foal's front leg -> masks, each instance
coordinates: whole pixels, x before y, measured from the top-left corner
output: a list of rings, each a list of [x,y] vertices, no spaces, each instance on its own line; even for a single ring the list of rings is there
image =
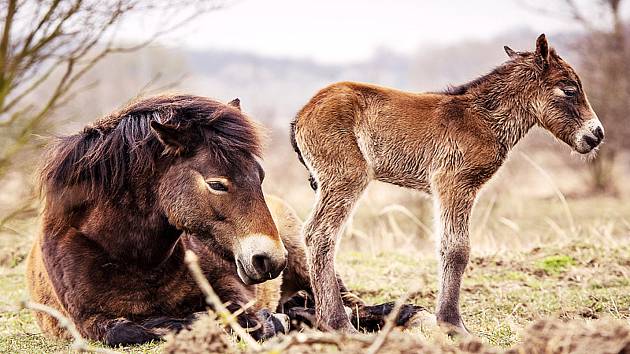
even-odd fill
[[[438,321],[454,326],[464,332],[468,333],[460,314],[459,307],[460,290],[462,277],[468,262],[470,249],[469,240],[469,218],[476,195],[476,190],[470,190],[464,187],[465,183],[453,178],[444,177],[437,181],[434,190],[434,199],[437,224],[436,231],[439,236],[439,290],[436,315]]]

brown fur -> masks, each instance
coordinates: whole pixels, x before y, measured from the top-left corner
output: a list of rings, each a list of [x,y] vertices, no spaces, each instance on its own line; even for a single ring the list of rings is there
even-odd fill
[[[203,295],[183,262],[185,250],[191,249],[199,256],[201,268],[219,296],[233,312],[256,299],[256,304],[237,317],[242,326],[254,329],[252,335],[257,339],[269,337],[282,329],[268,311],[282,308],[281,298],[287,301],[299,290],[310,291],[300,220],[286,203],[274,197],[267,203],[260,189],[264,173],[255,158],[260,155],[260,139],[255,125],[241,113],[239,102],[233,101],[227,105],[201,97],[180,95],[154,97],[139,101],[98,121],[78,134],[62,138],[51,150],[42,172],[42,187],[45,197],[42,231],[33,246],[28,259],[27,280],[32,300],[57,309],[72,320],[81,334],[89,339],[103,341],[110,345],[140,343],[160,338],[165,332],[188,326],[206,306]],[[50,336],[67,338],[67,334],[48,314],[36,313],[36,318],[43,332]],[[283,278],[277,277],[284,268]],[[256,257],[264,261],[256,264]]]
[[[202,97],[179,95],[154,97],[139,101],[98,121],[78,134],[61,138],[51,150],[41,174],[45,203],[42,232],[34,245],[29,261],[28,280],[33,297],[60,310],[74,321],[83,336],[113,344],[138,343],[157,338],[166,329],[178,329],[190,322],[194,313],[205,308],[203,298],[183,262],[184,250],[191,249],[200,255],[203,270],[211,281],[220,285],[217,290],[222,297],[232,300],[232,309],[236,310],[254,296],[254,287],[246,287],[239,278],[252,284],[276,277],[286,265],[286,251],[265,202],[261,188],[263,172],[255,157],[261,154],[259,134],[255,125],[233,105],[227,105]],[[43,330],[52,335],[62,334],[49,317],[37,315]],[[259,319],[254,312],[242,315],[243,322],[257,323]],[[257,335],[261,337],[269,334],[262,325]]]
[[[486,76],[442,93],[410,93],[373,85],[348,82],[334,84],[319,91],[298,114],[292,125],[292,142],[300,158],[311,173],[311,184],[318,189],[315,208],[303,228],[309,253],[309,265],[318,321],[335,329],[352,330],[342,306],[342,301],[335,276],[334,263],[336,244],[342,226],[369,182],[377,180],[430,193],[435,201],[440,264],[440,286],[436,314],[439,321],[465,329],[459,311],[459,293],[461,278],[469,258],[468,226],[470,213],[479,190],[499,168],[510,150],[534,125],[540,125],[581,153],[590,152],[603,138],[603,130],[589,104],[578,77],[571,67],[558,56],[553,49],[549,50],[545,36],[538,37],[536,52],[519,54],[507,48],[510,59]]]
[[[284,243],[289,251],[288,258],[288,266],[280,277],[256,285],[244,285],[237,276],[234,263],[224,261],[214,252],[204,247],[201,251],[203,256],[202,265],[213,287],[224,302],[231,304],[233,311],[255,299],[254,306],[239,318],[241,324],[252,327],[261,322],[264,330],[252,332],[255,335],[272,335],[279,329],[274,327],[271,319],[262,315],[270,310],[293,315],[290,311],[297,306],[312,306],[310,300],[301,296],[292,298],[299,291],[306,291],[307,295],[312,297],[306,264],[304,242],[300,233],[302,222],[292,208],[282,199],[272,196],[266,196],[267,204]],[[47,305],[57,309],[67,316],[68,314],[57,298],[42,260],[40,243],[36,241],[27,260],[27,271],[29,290],[33,301]],[[385,317],[391,310],[391,304],[367,306],[340,283],[344,296],[344,305],[355,310],[353,316],[358,311],[358,318],[353,318],[353,323],[359,322],[361,328],[375,330],[382,327]],[[49,336],[65,339],[69,339],[68,333],[57,325],[56,320],[45,314],[36,311],[35,316],[42,331]],[[399,325],[415,324],[421,314],[420,308],[406,305],[404,314],[399,317]],[[182,241],[187,244],[196,245],[200,242],[195,237],[183,236]],[[188,316],[194,319],[195,312],[202,311],[203,305],[189,311]],[[171,296],[182,296],[182,291],[171,292]],[[192,289],[195,296],[203,296],[197,289]],[[185,284],[191,281],[186,273]],[[161,335],[164,331],[152,330]],[[307,307],[306,312],[313,310]],[[374,324],[370,327],[370,322]]]

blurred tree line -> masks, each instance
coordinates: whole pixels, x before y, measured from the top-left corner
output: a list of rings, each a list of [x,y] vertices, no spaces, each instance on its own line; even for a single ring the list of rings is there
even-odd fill
[[[554,4],[559,7],[553,10],[541,10],[553,16],[563,16],[576,23],[583,29],[584,33],[576,36],[571,45],[580,58],[578,64],[581,78],[591,104],[605,127],[606,133],[605,141],[598,153],[589,163],[590,181],[590,190],[595,193],[617,193],[617,184],[614,172],[620,156],[630,148],[630,39],[628,23],[622,12],[628,1],[623,0],[593,0],[583,1],[565,0]]]
[[[222,7],[218,0],[0,0],[0,185],[2,190],[24,188],[23,198],[10,205],[2,206],[3,198],[0,192],[0,229],[10,220],[35,211],[37,204],[33,198],[29,199],[31,183],[25,179],[31,176],[42,147],[47,141],[41,137],[58,131],[60,126],[68,127],[68,108],[77,95],[90,90],[90,103],[107,95],[126,95],[127,91],[100,84],[98,80],[115,72],[114,84],[130,86],[141,80],[122,72],[113,59],[115,53],[136,53],[127,57],[133,65],[132,70],[143,69],[156,57],[160,57],[158,65],[164,65],[164,56],[173,61],[172,55],[148,54],[151,60],[142,61],[141,50],[156,39],[185,24],[201,14]],[[199,54],[196,74],[204,80],[198,83],[199,88],[213,87],[209,94],[249,95],[249,107],[268,104],[270,98],[258,94],[260,87],[271,87],[270,91],[282,92],[285,102],[274,98],[272,106],[257,109],[257,118],[277,115],[282,117],[279,130],[285,131],[285,119],[315,90],[333,80],[351,79],[366,80],[413,90],[419,85],[434,90],[437,82],[462,82],[470,78],[471,73],[504,57],[496,49],[496,43],[469,42],[445,50],[443,60],[435,61],[434,54],[419,59],[400,57],[384,52],[373,61],[337,68],[297,62],[290,68],[283,60],[263,65],[258,57],[240,61],[229,53],[216,57],[223,61],[241,63],[237,70],[208,61],[208,56]],[[620,165],[621,158],[630,147],[630,125],[624,122],[630,111],[630,48],[627,23],[623,16],[622,5],[628,6],[627,0],[597,0],[545,2],[531,0],[551,16],[560,16],[580,25],[585,31],[565,37],[578,55],[576,64],[592,104],[607,129],[606,141],[596,158],[589,162],[589,184],[591,191],[609,193],[616,190],[613,168]],[[137,22],[145,26],[151,19],[160,25],[143,31],[144,37],[130,45],[121,40],[126,23]],[[411,75],[420,79],[411,87],[402,84]],[[171,71],[180,64],[173,62],[163,70]],[[495,51],[500,57],[489,60],[486,55]],[[468,67],[461,65],[461,57],[467,57]],[[522,46],[532,44],[528,35]],[[443,62],[452,57],[453,65]],[[218,68],[225,68],[223,72],[210,71]],[[277,66],[288,71],[271,70]],[[294,88],[297,81],[303,91]]]
[[[600,0],[596,1],[594,10],[582,9],[572,0],[565,0],[573,19],[581,24],[586,31],[586,35],[581,38],[575,45],[581,56],[581,63],[582,75],[592,105],[606,128],[606,142],[601,148],[596,158],[590,161],[591,183],[594,192],[615,192],[616,188],[613,169],[621,153],[630,149],[630,47],[627,22],[623,19],[621,11],[624,0]]]
[[[188,23],[201,14],[220,8],[223,3],[214,0],[0,0],[0,88],[0,184],[16,186],[7,182],[11,172],[20,169],[32,172],[39,152],[46,141],[40,138],[41,134],[51,132],[56,121],[53,116],[79,94],[96,85],[97,81],[86,83],[83,79],[99,62],[113,54],[134,52],[146,47],[160,37]],[[20,203],[0,209],[0,228],[12,219],[32,213],[37,209],[33,198],[25,198]],[[130,21],[139,21],[143,27],[149,26],[144,19],[154,19],[158,25],[153,28],[145,28],[144,36],[132,44],[126,45],[121,38],[121,28]],[[26,181],[21,181],[23,185],[31,185]]]

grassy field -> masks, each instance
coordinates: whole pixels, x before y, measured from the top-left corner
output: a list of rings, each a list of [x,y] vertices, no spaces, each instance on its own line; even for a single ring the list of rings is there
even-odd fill
[[[519,341],[523,329],[534,320],[544,318],[575,319],[590,321],[605,318],[630,319],[630,209],[623,200],[605,198],[570,200],[566,203],[558,200],[532,200],[524,207],[485,197],[479,203],[473,225],[473,255],[463,284],[462,309],[468,328],[485,343],[501,348],[510,347]],[[409,224],[409,216],[397,217],[394,223],[382,214],[379,223],[370,226],[368,219],[355,220],[357,231],[348,237],[339,255],[339,269],[350,288],[370,303],[393,301],[414,288],[409,301],[433,309],[436,297],[436,261],[433,247],[421,240],[404,245],[396,245],[400,241],[395,234],[415,226]],[[41,335],[29,311],[17,309],[17,302],[27,298],[24,282],[24,248],[16,239],[15,250],[6,249],[10,243],[5,239],[3,261],[0,271],[0,353],[46,353],[70,350],[67,342],[50,340]],[[123,352],[154,353],[161,351],[162,343],[153,343],[138,347],[120,348]],[[387,238],[375,235],[369,247],[353,247],[375,230],[391,237]]]

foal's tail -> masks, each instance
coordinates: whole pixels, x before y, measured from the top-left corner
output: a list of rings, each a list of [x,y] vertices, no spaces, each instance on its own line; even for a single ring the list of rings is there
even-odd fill
[[[290,123],[290,136],[291,144],[298,157],[299,161],[309,170],[309,182],[312,189],[316,191],[318,187],[316,181],[308,167],[305,163],[295,137],[295,131],[296,127],[297,117]]]

